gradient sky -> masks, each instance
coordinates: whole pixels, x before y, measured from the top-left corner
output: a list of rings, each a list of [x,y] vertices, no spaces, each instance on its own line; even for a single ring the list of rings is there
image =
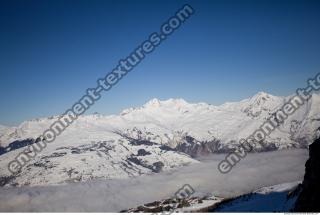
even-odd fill
[[[230,0],[216,1],[123,1],[37,0],[22,1],[0,0],[0,96],[1,100],[0,113],[0,124],[9,125],[16,125],[24,120],[53,115],[61,114],[83,95],[87,87],[95,87],[97,78],[102,77],[116,66],[118,60],[127,56],[154,31],[158,31],[162,23],[175,13],[183,4],[188,3],[195,9],[196,13],[165,41],[137,67],[115,86],[111,91],[104,93],[102,99],[91,108],[87,113],[99,112],[105,114],[116,114],[125,108],[142,105],[152,98],[166,99],[171,98],[183,98],[190,102],[205,102],[217,105],[227,101],[236,101],[253,95],[259,91],[264,91],[276,95],[288,95],[294,93],[295,89],[306,85],[306,80],[320,71],[320,1],[265,1],[261,0],[253,1]]]

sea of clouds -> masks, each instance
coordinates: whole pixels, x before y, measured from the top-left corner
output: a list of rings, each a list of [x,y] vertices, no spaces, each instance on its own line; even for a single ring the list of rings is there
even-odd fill
[[[170,197],[185,184],[189,184],[194,188],[195,192],[194,196],[202,196],[207,194],[211,194],[222,197],[230,197],[250,192],[261,187],[302,180],[304,173],[304,166],[308,156],[308,151],[300,149],[250,154],[234,167],[230,173],[226,174],[221,174],[217,168],[218,163],[222,160],[225,155],[213,155],[201,159],[201,163],[187,166],[174,171],[161,173],[153,175],[120,180],[111,180],[95,181],[55,186],[29,187],[5,188],[0,188],[0,211],[39,212],[115,212],[125,209],[135,207],[142,204]]]

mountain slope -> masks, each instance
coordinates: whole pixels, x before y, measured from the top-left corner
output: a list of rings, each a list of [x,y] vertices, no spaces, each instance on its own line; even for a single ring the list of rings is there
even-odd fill
[[[216,208],[212,209],[211,212],[216,212],[220,213],[229,212],[256,212],[254,213],[261,212],[289,212],[293,207],[297,199],[297,195],[293,195],[294,191],[300,182],[294,182],[290,183],[286,183],[268,187],[264,187],[258,190],[248,194],[225,201],[218,203]]]
[[[37,156],[33,159],[16,175],[12,178],[7,178],[10,174],[7,169],[8,163],[22,151],[24,147],[11,151],[0,156],[0,183],[2,175],[2,184],[14,186],[59,184],[63,183],[85,181],[96,179],[118,179],[156,173],[172,169],[192,163],[198,162],[185,154],[178,153],[171,149],[155,143],[149,142],[145,142],[142,144],[136,144],[113,134],[109,134],[109,138],[105,140],[96,136],[97,142],[92,137],[91,141],[83,136],[78,139],[72,136],[66,136],[61,140],[56,140],[53,144],[49,145]]]
[[[263,187],[253,192],[236,197],[230,198],[223,198],[212,195],[202,196],[192,196],[187,198],[179,199],[175,198],[160,200],[142,205],[137,207],[122,211],[123,212],[133,212],[137,213],[148,212],[183,212],[187,213],[194,212],[244,212],[289,212],[293,207],[297,197],[293,192],[301,181],[296,181],[298,182],[285,183],[272,186]]]
[[[220,106],[215,106],[204,103],[191,104],[181,99],[171,99],[164,101],[153,99],[139,108],[132,108],[122,111],[119,115],[103,116],[98,114],[82,116],[62,134],[76,132],[75,138],[81,138],[80,131],[84,131],[107,139],[110,133],[116,133],[126,137],[142,140],[148,140],[159,144],[163,144],[174,148],[178,145],[184,143],[193,145],[203,143],[214,145],[213,151],[222,151],[233,147],[238,144],[239,138],[245,138],[252,134],[260,125],[288,100],[291,97],[277,97],[261,92],[251,98],[243,100],[239,102],[226,103]],[[320,117],[320,95],[314,94],[311,99],[291,116],[276,130],[266,139],[266,144],[274,144],[276,148],[286,148],[303,146],[303,143],[311,142],[319,135]],[[46,129],[51,125],[58,116],[39,119],[24,122],[16,128],[12,128],[0,137],[0,142],[2,146],[6,146],[16,140],[21,140],[29,138],[36,138]]]
[[[23,185],[56,184],[71,181],[84,181],[96,178],[123,178],[169,170],[198,161],[191,158],[212,153],[230,152],[237,146],[240,138],[245,138],[252,134],[275,110],[283,105],[291,97],[277,97],[261,92],[251,98],[238,102],[226,103],[220,106],[215,106],[204,103],[191,104],[181,99],[171,99],[164,101],[153,99],[139,108],[131,108],[123,111],[118,115],[105,116],[97,114],[82,116],[64,131],[54,142],[50,144],[34,159],[23,168],[21,173],[15,178],[7,178],[10,174],[7,168],[8,163],[14,159],[28,145],[33,143],[59,116],[26,121],[17,127],[7,128],[0,135],[0,169],[2,180],[8,185]],[[304,148],[319,135],[320,119],[320,95],[314,94],[310,100],[290,117],[276,130],[265,141],[266,148],[256,149],[261,151],[291,148]]]

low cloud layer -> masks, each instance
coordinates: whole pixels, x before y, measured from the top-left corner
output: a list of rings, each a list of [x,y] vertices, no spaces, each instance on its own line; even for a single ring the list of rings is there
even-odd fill
[[[214,155],[204,158],[201,163],[187,166],[172,172],[166,172],[150,176],[144,176],[130,179],[118,180],[96,181],[57,186],[38,187],[4,188],[0,189],[0,211],[28,211],[55,212],[59,211],[82,212],[116,212],[128,208],[134,207],[141,204],[173,196],[175,192],[185,184],[189,184],[194,188],[196,197],[211,193],[217,196],[228,197],[250,192],[264,186],[266,186],[295,181],[302,180],[304,173],[304,166],[308,156],[308,150],[286,150],[264,153],[250,154],[245,158],[229,173],[224,175],[219,172],[217,168],[218,163],[224,158],[224,155]]]

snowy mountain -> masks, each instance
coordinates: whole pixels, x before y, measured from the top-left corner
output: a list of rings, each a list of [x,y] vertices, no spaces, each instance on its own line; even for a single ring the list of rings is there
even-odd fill
[[[14,178],[6,178],[10,175],[7,169],[7,164],[28,145],[34,143],[43,131],[47,129],[59,116],[37,119],[24,122],[17,127],[0,129],[0,168],[3,184],[20,185],[58,184],[70,181],[84,181],[96,178],[122,178],[155,173],[176,168],[185,165],[198,162],[195,157],[212,153],[220,153],[232,151],[238,144],[239,139],[248,137],[291,97],[279,97],[261,92],[251,98],[218,106],[202,103],[191,104],[182,99],[171,99],[163,101],[156,99],[151,100],[141,107],[126,109],[118,115],[103,116],[98,114],[81,116],[58,137],[54,142],[50,144]],[[320,118],[320,95],[314,94],[311,99],[291,116],[265,140],[266,148],[257,149],[257,151],[264,151],[291,148],[302,148],[319,136]]]
[[[81,116],[62,136],[73,133],[74,138],[82,138],[82,132],[93,135],[97,135],[103,139],[108,139],[111,133],[112,135],[129,137],[134,139],[151,141],[159,144],[163,144],[174,148],[182,144],[195,146],[203,144],[209,147],[208,149],[214,152],[226,150],[237,145],[240,138],[245,138],[252,134],[258,127],[291,97],[278,97],[265,93],[261,92],[250,98],[238,102],[226,103],[220,106],[215,106],[204,103],[191,104],[181,99],[171,99],[163,101],[156,99],[152,99],[140,108],[130,108],[123,111],[118,115],[104,116],[97,114],[93,115]],[[315,93],[308,102],[285,121],[267,140],[267,144],[274,144],[278,148],[298,147],[305,142],[311,142],[317,137],[317,130],[320,125],[320,96]],[[17,140],[24,140],[30,138],[36,138],[56,120],[59,116],[39,119],[24,122],[16,128],[11,128],[0,137],[0,145],[5,146]]]
[[[162,209],[155,205],[147,203],[154,203],[159,202],[163,207],[163,212],[167,207],[168,199],[181,196],[176,194],[185,184],[189,184],[195,192],[186,201],[180,201],[182,208],[179,205],[173,204],[183,211],[198,211],[206,208],[209,210],[217,203],[222,200],[226,200],[240,197],[247,194],[251,194],[257,190],[267,195],[269,190],[282,192],[286,188],[291,186],[273,186],[290,182],[298,181],[302,181],[305,167],[305,163],[308,158],[308,151],[304,149],[294,149],[292,150],[283,150],[270,152],[252,153],[239,163],[233,171],[228,174],[221,174],[216,167],[217,165],[225,155],[210,155],[200,162],[179,168],[169,172],[165,171],[160,173],[124,179],[100,180],[92,180],[81,183],[70,183],[57,186],[34,186],[12,187],[0,188],[0,211],[7,212],[86,212],[115,212],[139,207],[143,205],[158,211]],[[281,205],[284,201],[278,201],[271,205]],[[286,200],[282,198],[270,198],[274,200]],[[272,189],[262,189],[260,188],[272,186]],[[265,201],[266,205],[271,206],[270,201]],[[269,212],[272,211],[269,207]]]
[[[25,147],[19,148],[0,155],[0,185],[10,185],[14,186],[27,185],[44,185],[57,184],[86,181],[94,179],[120,179],[143,175],[147,175],[176,168],[182,166],[198,162],[187,155],[179,153],[167,147],[150,142],[146,142],[142,143],[129,141],[119,137],[113,137],[111,133],[106,141],[101,137],[92,137],[91,142],[84,135],[78,138],[73,138],[72,133],[70,136],[57,141],[53,144],[46,147],[37,157],[33,159],[23,168],[19,174],[13,176],[8,172],[7,167],[9,162],[19,154]],[[103,140],[95,142],[95,138]],[[33,143],[30,139],[26,141]]]

